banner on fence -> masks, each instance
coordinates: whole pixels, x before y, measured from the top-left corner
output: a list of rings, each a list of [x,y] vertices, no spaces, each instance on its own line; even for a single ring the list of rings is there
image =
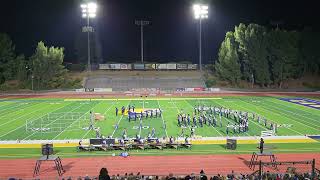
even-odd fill
[[[188,64],[177,64],[177,69],[180,70],[187,70],[188,68]]]
[[[112,88],[94,88],[94,92],[112,92]]]
[[[109,65],[107,64],[99,64],[99,69],[104,70],[105,69],[109,69]]]
[[[219,92],[220,90],[220,88],[207,88],[207,91],[215,92]]]
[[[110,64],[110,69],[117,70],[121,69],[120,68],[120,64]]]
[[[144,70],[145,68],[144,69],[144,64],[134,64],[134,69],[139,70]]]
[[[185,91],[185,88],[176,88],[176,91],[180,92]]]
[[[85,92],[85,89],[83,88],[79,88],[81,89],[76,89],[76,92]]]
[[[194,91],[194,88],[185,88],[185,91],[191,92]]]
[[[125,70],[129,69],[128,68],[128,64],[120,64],[120,69]]]
[[[194,88],[194,91],[204,91],[205,88],[201,87],[198,87]]]
[[[176,68],[176,64],[167,64],[167,69],[170,70],[175,70]]]
[[[167,68],[167,64],[156,64],[156,69],[162,70],[166,70]]]
[[[193,70],[196,70],[197,68],[197,64],[188,64],[188,69],[191,70],[189,69]]]
[[[145,69],[152,70],[156,69],[156,64],[145,64]]]

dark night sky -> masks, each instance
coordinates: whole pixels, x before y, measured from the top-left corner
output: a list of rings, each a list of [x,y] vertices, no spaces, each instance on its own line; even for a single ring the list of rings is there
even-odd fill
[[[145,28],[145,60],[161,61],[188,60],[196,62],[198,57],[198,44],[197,23],[193,18],[193,13],[191,7],[194,1],[184,0],[98,0],[99,7],[97,18],[93,21],[102,49],[102,56],[104,60],[133,62],[140,59],[140,34],[139,29],[134,23],[135,19],[143,18],[153,21],[151,25]],[[75,49],[76,38],[81,32],[81,27],[84,22],[81,18],[80,0],[10,0],[1,3],[0,12],[0,32],[8,33],[16,45],[16,52],[31,56],[38,41],[43,40],[49,45],[65,47],[66,61],[72,61],[76,60]],[[283,0],[211,0],[209,4],[209,19],[203,23],[203,59],[205,63],[217,58],[217,52],[226,32],[234,29],[240,22],[247,23],[257,23],[271,27],[270,21],[283,21],[281,27],[288,29],[302,28],[307,25],[319,31],[320,10],[319,12],[316,0],[301,1]]]

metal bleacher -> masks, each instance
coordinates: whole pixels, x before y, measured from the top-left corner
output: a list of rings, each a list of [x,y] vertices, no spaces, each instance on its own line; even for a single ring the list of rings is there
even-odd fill
[[[158,75],[156,76],[148,75],[148,77],[142,75],[138,76],[122,76],[120,77],[115,75],[115,76],[109,74],[107,75],[90,76],[86,78],[85,85],[86,88],[112,88],[116,90],[126,90],[142,88],[158,88],[167,89],[184,88],[205,87],[205,84],[201,77],[198,74],[186,76],[182,73],[178,73],[177,75],[165,76]]]

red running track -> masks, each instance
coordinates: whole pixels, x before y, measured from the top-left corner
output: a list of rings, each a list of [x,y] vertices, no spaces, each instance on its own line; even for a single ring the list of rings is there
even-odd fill
[[[243,155],[208,155],[186,156],[134,156],[125,158],[123,157],[98,157],[76,158],[63,158],[62,161],[63,166],[66,171],[63,176],[66,177],[71,176],[75,177],[88,175],[91,176],[97,176],[102,167],[106,167],[108,170],[110,175],[118,174],[122,175],[133,172],[135,174],[138,172],[145,175],[167,175],[171,173],[178,175],[185,175],[193,173],[198,174],[202,168],[207,174],[228,174],[233,170],[237,173],[250,173],[254,172],[247,166],[249,160],[250,162],[251,155],[247,154]],[[0,179],[9,177],[32,178],[33,174],[33,170],[36,159],[15,159],[11,160],[0,160]],[[310,153],[308,154],[277,154],[276,156],[278,161],[300,161],[316,159],[316,167],[320,168],[320,153]],[[56,177],[57,173],[52,162],[46,162],[41,165],[40,177]]]

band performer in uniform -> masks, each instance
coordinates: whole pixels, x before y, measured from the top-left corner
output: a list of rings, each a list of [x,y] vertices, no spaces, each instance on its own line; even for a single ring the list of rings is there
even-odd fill
[[[260,147],[259,145],[260,152],[262,155],[264,148],[264,141],[262,137],[260,140]]]

